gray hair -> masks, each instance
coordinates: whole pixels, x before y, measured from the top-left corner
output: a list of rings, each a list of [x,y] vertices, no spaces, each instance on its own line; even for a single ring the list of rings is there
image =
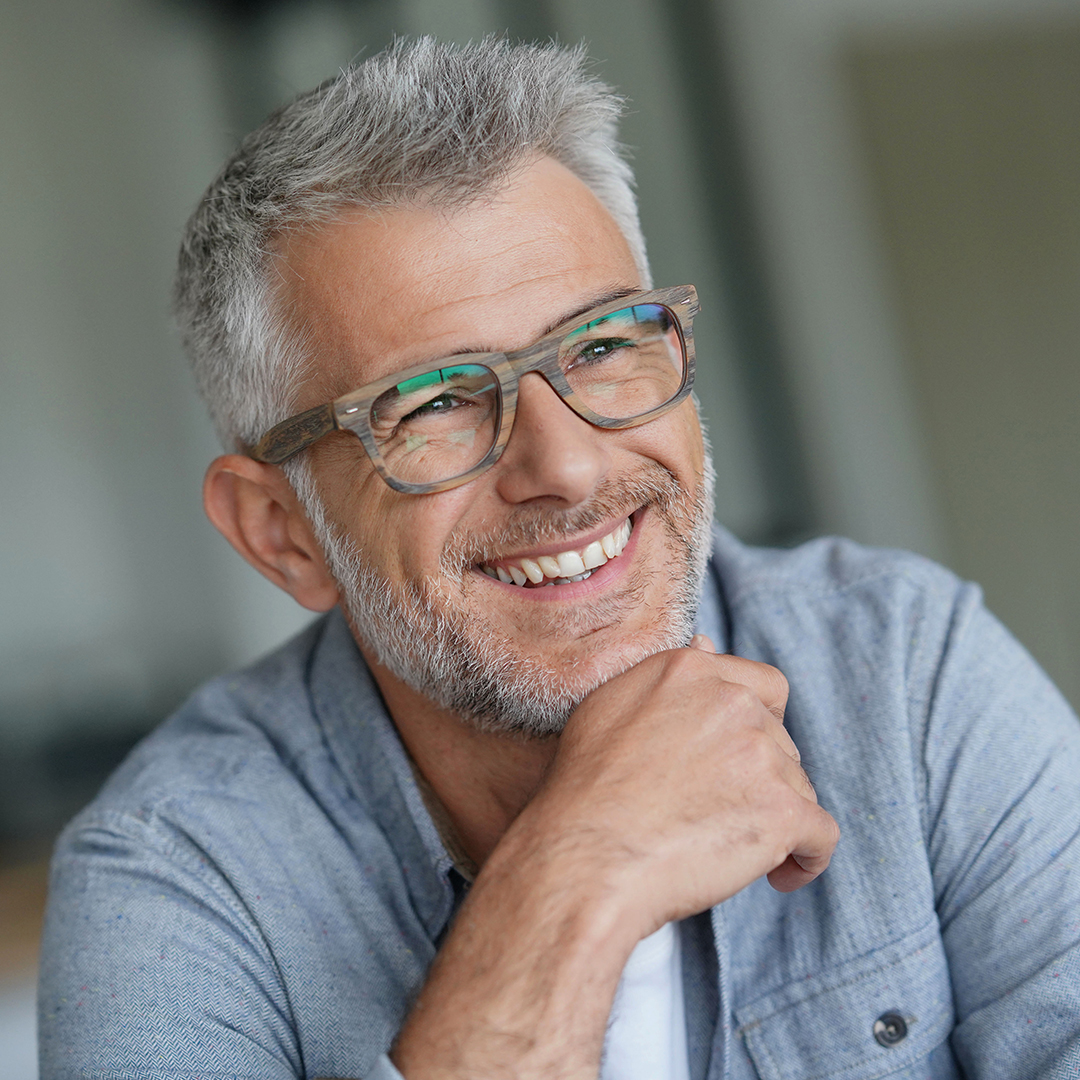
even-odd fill
[[[512,44],[495,36],[460,48],[425,37],[413,42],[401,41],[286,105],[244,139],[205,194],[183,233],[175,293],[175,310],[183,341],[223,445],[231,450],[252,442],[291,411],[295,388],[307,362],[303,342],[292,340],[275,312],[271,264],[276,239],[288,231],[324,222],[347,206],[397,207],[421,196],[443,206],[468,205],[537,153],[552,156],[579,177],[611,214],[628,243],[646,286],[649,279],[631,172],[615,130],[624,104],[607,85],[588,73],[584,48]]]

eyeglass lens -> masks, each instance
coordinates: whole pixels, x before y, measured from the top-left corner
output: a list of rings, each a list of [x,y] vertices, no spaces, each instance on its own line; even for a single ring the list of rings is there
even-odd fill
[[[387,471],[401,482],[419,484],[443,482],[467,472],[486,455],[498,438],[501,421],[501,393],[496,375],[480,364],[452,363],[415,376],[385,391],[373,403],[368,417],[372,434]],[[572,392],[592,411],[605,419],[626,420],[649,413],[676,397],[684,379],[685,355],[675,315],[661,304],[639,304],[610,313],[574,329],[560,341],[558,363]]]

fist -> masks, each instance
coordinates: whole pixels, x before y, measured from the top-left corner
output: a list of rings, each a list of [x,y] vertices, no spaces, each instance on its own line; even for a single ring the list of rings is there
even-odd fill
[[[774,667],[727,655],[717,655],[708,639],[696,637],[691,647],[656,654],[598,688],[582,702],[565,729],[551,772],[534,802],[536,811],[546,814],[560,844],[581,850],[603,881],[611,874],[647,933],[666,922],[708,909],[766,874],[774,888],[789,892],[811,881],[826,868],[839,836],[837,823],[819,805],[783,719],[788,693],[786,678]]]

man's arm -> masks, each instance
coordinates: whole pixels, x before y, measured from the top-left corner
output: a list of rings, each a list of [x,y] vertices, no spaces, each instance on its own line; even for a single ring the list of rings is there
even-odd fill
[[[951,1044],[967,1076],[1042,1078],[1076,1076],[1080,1067],[1080,734],[1074,714],[1049,679],[981,603],[979,589],[969,586],[960,590],[950,625],[945,659],[937,675],[925,749],[929,806],[928,841],[942,938],[948,958],[957,1018]]]
[[[242,718],[215,722],[207,739],[187,726],[136,754],[116,798],[99,800],[61,838],[50,902],[41,985],[42,1077],[51,1080],[110,1070],[156,1080],[212,1075],[289,1080],[313,1073],[386,1080],[394,1070],[382,1052],[398,1034],[396,1059],[409,1080],[448,1075],[595,1075],[611,1000],[626,957],[639,939],[666,921],[703,909],[774,867],[782,888],[807,880],[827,861],[836,826],[815,804],[778,717],[787,691],[781,676],[762,665],[687,649],[654,657],[593,694],[573,718],[547,781],[489,859],[431,971],[413,1013],[401,1030],[405,1003],[422,983],[434,949],[395,873],[402,868],[364,813],[356,817],[357,834],[340,835],[346,809],[329,819],[263,738],[249,738]],[[807,869],[785,859],[797,851]]]
[[[818,805],[781,720],[787,690],[782,675],[767,666],[716,654],[708,647],[668,652],[651,658],[592,693],[570,720],[548,779],[497,846],[472,891],[395,1046],[392,1058],[407,1079],[596,1077],[611,1002],[625,961],[636,942],[665,923],[707,909],[766,873],[777,888],[791,890],[813,879],[827,865],[838,835],[835,821]]]

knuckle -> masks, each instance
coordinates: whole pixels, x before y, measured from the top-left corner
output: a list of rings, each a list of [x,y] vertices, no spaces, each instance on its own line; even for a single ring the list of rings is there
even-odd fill
[[[761,707],[761,702],[755,693],[746,685],[738,682],[728,682],[723,685],[722,692],[722,698],[724,705],[727,709],[741,714],[755,711]]]
[[[790,690],[790,686],[786,676],[777,668],[766,664],[762,665],[767,679],[776,697],[781,704],[786,703]]]
[[[777,765],[776,745],[767,733],[759,729],[749,728],[742,733],[741,755],[743,759],[743,766],[758,776],[776,771]]]
[[[695,678],[708,668],[704,653],[699,650],[685,648],[670,650],[660,654],[657,658],[663,666],[663,678],[681,680]]]
[[[776,797],[778,809],[786,821],[792,825],[805,819],[808,811],[805,798],[787,784],[783,784]]]
[[[724,677],[734,685],[743,686],[755,706],[764,705],[776,718],[782,722],[790,691],[789,683],[785,675],[777,668],[767,664],[736,657],[726,658],[729,662],[724,668]]]

